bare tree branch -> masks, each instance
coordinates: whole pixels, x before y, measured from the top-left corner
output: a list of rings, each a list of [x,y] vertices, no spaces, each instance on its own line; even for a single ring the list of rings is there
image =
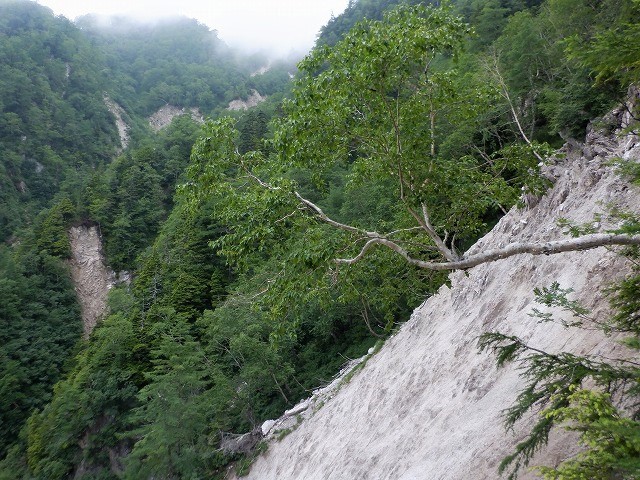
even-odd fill
[[[409,263],[424,269],[440,271],[447,270],[464,270],[482,264],[522,254],[541,255],[548,255],[572,251],[579,251],[591,249],[603,246],[620,245],[640,245],[640,235],[602,234],[593,234],[577,238],[539,243],[515,243],[503,248],[488,250],[483,253],[470,256],[457,261],[439,262],[424,261],[411,257],[407,251],[397,244],[385,238],[373,238],[365,244],[358,255],[350,259],[336,259],[336,263],[353,264],[360,260],[371,247],[377,244],[384,245],[399,254]]]
[[[461,258],[452,250],[446,247],[445,243],[436,232],[431,223],[430,218],[426,204],[423,203],[421,204],[424,221],[427,231],[429,235],[432,240],[436,245],[438,249],[445,257],[449,261],[457,261]]]
[[[371,238],[380,238],[383,236],[375,232],[371,232],[349,225],[338,222],[332,219],[325,214],[319,206],[301,196],[296,190],[294,194],[298,200],[306,206],[318,216],[322,221],[339,229],[362,235]]]
[[[318,218],[324,222],[339,229],[358,234],[370,239],[363,249],[362,255],[369,247],[371,242],[385,245],[404,256],[409,262],[409,256],[402,253],[406,251],[396,243],[390,240],[387,235],[383,235],[374,231],[368,231],[349,225],[338,222],[332,219],[325,214],[320,207],[302,196],[297,192],[293,192],[297,199],[315,213]],[[423,218],[416,214],[411,208],[407,206],[408,209],[427,233],[429,237],[434,243],[437,249],[448,261],[453,262],[459,260],[459,256],[455,252],[448,248],[436,232],[430,222],[429,216],[425,204],[422,205],[423,214]],[[342,261],[339,263],[356,263]],[[359,254],[358,259],[361,258]]]
[[[277,389],[285,401],[285,402],[288,406],[290,403],[288,399],[276,378],[274,373],[271,373],[271,376],[277,388]]]
[[[603,246],[620,245],[640,245],[640,235],[608,234],[593,234],[571,239],[538,243],[515,243],[499,249],[488,250],[482,253],[462,258],[454,251],[448,248],[437,234],[431,223],[426,205],[422,204],[422,218],[408,206],[410,212],[426,232],[439,252],[444,256],[447,261],[443,262],[426,261],[414,258],[410,255],[408,251],[397,243],[374,231],[368,231],[346,224],[335,221],[325,214],[321,208],[298,193],[294,190],[295,197],[318,218],[322,221],[336,228],[360,235],[368,239],[357,256],[347,259],[336,259],[335,262],[341,264],[353,264],[362,259],[368,250],[375,245],[383,245],[399,254],[410,264],[424,269],[441,271],[448,270],[463,270],[482,264],[522,254],[541,255],[549,255],[565,252],[587,250]],[[266,183],[254,175],[246,166],[242,165],[247,174],[262,187],[272,190],[280,189]]]
[[[512,116],[522,138],[532,149],[532,151],[535,156],[540,162],[544,162],[544,160],[535,150],[532,143],[524,131],[513,103],[509,94],[508,88],[504,79],[500,71],[498,54],[494,51],[492,54],[493,65],[489,67],[491,71],[491,73],[497,81],[500,87],[502,96],[508,103]]]
[[[369,307],[364,297],[361,297],[361,301],[363,309],[362,310],[361,314],[366,325],[370,333],[374,336],[378,338],[384,338],[384,336],[379,334],[374,331],[372,327],[370,322],[368,313]]]

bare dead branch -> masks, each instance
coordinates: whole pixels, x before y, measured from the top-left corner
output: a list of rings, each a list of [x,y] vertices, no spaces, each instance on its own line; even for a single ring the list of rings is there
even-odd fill
[[[436,232],[431,223],[430,218],[426,204],[423,203],[421,204],[424,222],[427,232],[432,240],[436,245],[438,249],[448,261],[455,261],[459,260],[459,256],[445,245],[445,243]]]
[[[365,297],[361,297],[361,301],[363,309],[361,313],[361,314],[366,325],[370,333],[374,336],[378,338],[384,338],[384,336],[379,334],[374,331],[371,325],[369,318],[368,312],[369,308],[367,303],[364,298]]]
[[[324,222],[337,228],[354,233],[362,235],[369,238],[378,238],[382,236],[376,232],[371,232],[349,225],[338,222],[332,219],[325,214],[320,207],[303,197],[295,190],[294,194],[296,198],[313,212]]]
[[[640,245],[640,235],[602,234],[593,234],[578,238],[538,243],[515,243],[503,248],[490,250],[457,261],[439,262],[433,262],[421,260],[411,257],[407,251],[397,244],[385,238],[373,238],[365,244],[358,255],[350,259],[336,259],[336,263],[353,264],[360,260],[370,248],[377,244],[384,245],[402,256],[408,263],[424,269],[437,271],[452,270],[462,270],[471,268],[478,265],[522,254],[541,255],[549,255],[565,252],[586,250],[604,246],[621,245]]]
[[[500,71],[498,54],[494,51],[491,58],[493,64],[489,67],[491,71],[490,72],[498,83],[500,87],[501,94],[508,104],[514,121],[522,138],[532,149],[532,151],[535,156],[540,162],[544,162],[544,159],[534,150],[532,143],[524,131],[513,103],[509,94],[508,88],[504,79]]]
[[[449,249],[438,235],[432,225],[426,205],[422,203],[422,217],[407,205],[408,210],[426,232],[435,245],[438,251],[448,261],[442,262],[426,261],[418,259],[412,257],[407,250],[385,236],[373,231],[368,231],[335,221],[326,215],[321,208],[294,191],[294,195],[304,206],[310,210],[322,221],[336,228],[360,235],[368,239],[357,256],[347,259],[335,259],[337,264],[353,264],[360,260],[370,248],[378,244],[383,245],[399,254],[410,264],[424,269],[441,271],[450,270],[463,270],[482,264],[522,254],[541,255],[548,255],[572,251],[579,251],[591,249],[603,246],[624,245],[640,245],[640,235],[606,234],[594,234],[576,238],[538,243],[515,243],[499,249],[494,249],[462,259],[453,249]],[[266,183],[254,175],[246,166],[242,165],[249,176],[263,187],[272,190],[280,189]]]
[[[366,242],[357,256],[349,259],[335,259],[336,263],[345,264],[349,265],[354,264],[363,258],[367,251],[373,246],[377,244],[382,244],[395,251],[405,258],[409,263],[414,264],[418,260],[410,258],[407,252],[394,242],[381,238],[373,238]]]
[[[248,177],[257,183],[264,188],[272,191],[279,190],[279,188],[265,182],[258,177],[252,172],[250,168],[247,167],[241,157],[240,158],[239,166],[246,172]]]
[[[271,373],[271,376],[277,388],[277,389],[283,398],[286,404],[289,405],[290,403],[288,399],[276,378],[274,373]]]
[[[390,237],[397,234],[405,232],[415,231],[418,230],[422,230],[422,227],[412,227],[408,228],[395,230],[390,232],[385,235],[386,237]]]
[[[289,218],[293,216],[297,213],[297,210],[294,210],[294,211],[275,221],[275,223],[278,223],[286,221]]]

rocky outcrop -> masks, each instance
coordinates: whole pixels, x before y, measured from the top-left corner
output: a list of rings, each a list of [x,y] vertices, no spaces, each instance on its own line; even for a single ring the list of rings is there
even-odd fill
[[[256,106],[265,101],[267,97],[262,96],[255,89],[251,91],[251,95],[245,100],[239,99],[234,100],[229,103],[227,110],[247,110]]]
[[[523,382],[515,365],[497,369],[492,354],[478,353],[477,339],[483,332],[498,331],[519,336],[530,345],[552,352],[565,351],[620,357],[631,354],[623,346],[595,331],[564,328],[556,323],[540,323],[529,315],[534,305],[533,289],[559,282],[562,287],[574,289],[572,297],[597,314],[606,315],[608,304],[601,289],[628,271],[629,265],[623,258],[604,248],[549,256],[519,255],[450,274],[450,286],[444,286],[415,311],[410,320],[358,371],[334,382],[338,388],[318,402],[316,396],[304,401],[304,420],[279,441],[270,442],[268,451],[257,459],[246,479],[402,479],[459,480],[498,478],[497,465],[523,437],[536,419],[532,416],[520,422],[513,431],[505,432],[500,412],[512,404]],[[615,156],[640,160],[640,139],[619,130],[611,135],[607,126],[589,131],[585,145],[568,146],[546,171],[555,181],[554,187],[531,208],[511,210],[490,232],[472,247],[470,253],[501,247],[512,242],[553,240],[565,237],[557,222],[561,216],[577,223],[593,221],[593,215],[611,204],[640,213],[640,192],[615,173],[606,163]],[[556,431],[533,463],[554,465],[574,453],[566,431]],[[277,436],[277,422],[268,422],[263,429],[268,438]],[[624,125],[625,110],[620,108],[607,119]],[[531,472],[523,472],[520,478],[535,478]],[[603,221],[600,229],[612,226]]]
[[[223,434],[221,441],[220,449],[226,454],[231,455],[242,453],[247,454],[251,452],[257,445],[263,437],[261,430],[258,428],[245,434],[238,435],[230,434]]]
[[[70,228],[69,234],[72,256],[70,263],[72,278],[81,307],[84,330],[84,337],[88,338],[95,326],[105,313],[107,308],[107,298],[109,289],[115,284],[115,274],[106,267],[102,253],[102,244],[97,226],[79,226]]]
[[[262,66],[250,74],[250,77],[254,77],[260,75],[262,75],[266,73],[270,70],[271,66],[270,62]]]
[[[129,134],[128,132],[129,128],[123,118],[124,113],[125,113],[121,106],[114,102],[110,97],[105,94],[104,97],[104,101],[110,113],[114,116],[121,144],[121,148],[119,148],[117,153],[119,154],[126,149],[129,143]]]
[[[149,126],[156,132],[170,125],[173,119],[178,116],[185,115],[190,115],[193,120],[199,123],[204,123],[204,117],[197,108],[185,108],[167,104],[162,107],[148,118]]]

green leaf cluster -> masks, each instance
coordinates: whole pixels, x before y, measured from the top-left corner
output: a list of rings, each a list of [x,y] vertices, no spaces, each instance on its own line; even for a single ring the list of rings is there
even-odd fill
[[[568,423],[567,429],[580,432],[580,443],[587,449],[570,459],[561,463],[557,468],[541,467],[535,468],[547,480],[578,480],[586,478],[612,479],[616,478],[635,479],[640,478],[640,422],[621,416],[621,412],[613,405],[610,395],[583,389],[577,389],[568,397],[569,405],[546,413],[557,422]]]

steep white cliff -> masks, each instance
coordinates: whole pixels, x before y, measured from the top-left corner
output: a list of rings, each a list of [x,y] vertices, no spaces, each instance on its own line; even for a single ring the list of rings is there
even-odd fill
[[[255,89],[251,91],[251,95],[245,100],[239,99],[232,100],[228,105],[227,110],[247,110],[256,106],[265,101],[267,97],[264,97],[258,92]]]
[[[257,459],[246,479],[350,479],[498,479],[497,465],[524,436],[535,417],[527,418],[508,433],[503,428],[501,411],[512,404],[523,383],[514,365],[497,369],[491,354],[478,354],[477,339],[481,333],[495,330],[522,337],[528,344],[545,350],[621,356],[630,354],[613,340],[590,330],[567,330],[551,322],[542,324],[528,315],[534,306],[533,288],[547,286],[556,281],[575,290],[572,297],[597,312],[605,312],[608,307],[601,289],[629,270],[626,261],[605,248],[541,257],[523,255],[479,266],[468,271],[450,274],[451,287],[444,286],[415,311],[412,317],[334,396],[325,394],[320,402],[312,399],[301,406],[306,419],[280,441],[272,440],[266,453]],[[589,133],[585,145],[564,147],[566,156],[547,168],[556,184],[536,205],[528,209],[512,209],[472,250],[501,247],[511,242],[561,239],[565,237],[556,222],[561,216],[577,222],[588,222],[609,203],[640,213],[640,193],[605,164],[615,156],[640,160],[640,140],[634,136],[593,131]],[[534,463],[554,465],[572,453],[565,431],[556,432]],[[623,122],[623,109],[612,114],[610,121]],[[267,423],[272,435],[279,428]],[[520,478],[533,478],[533,473],[526,473]]]
[[[114,117],[120,140],[121,146],[117,152],[119,154],[126,149],[129,143],[129,127],[123,117],[125,112],[120,105],[113,101],[110,97],[105,94],[103,98],[106,105],[109,111]]]
[[[199,109],[194,107],[190,108],[179,107],[167,104],[162,107],[152,115],[148,119],[149,124],[153,131],[157,132],[169,126],[175,117],[189,114],[193,120],[199,123],[204,123],[204,118]]]
[[[98,322],[106,312],[108,291],[113,286],[115,279],[114,273],[105,266],[100,235],[96,226],[78,226],[70,229],[69,233],[72,255],[70,263],[72,278],[81,307],[84,330],[84,337],[88,338]]]

